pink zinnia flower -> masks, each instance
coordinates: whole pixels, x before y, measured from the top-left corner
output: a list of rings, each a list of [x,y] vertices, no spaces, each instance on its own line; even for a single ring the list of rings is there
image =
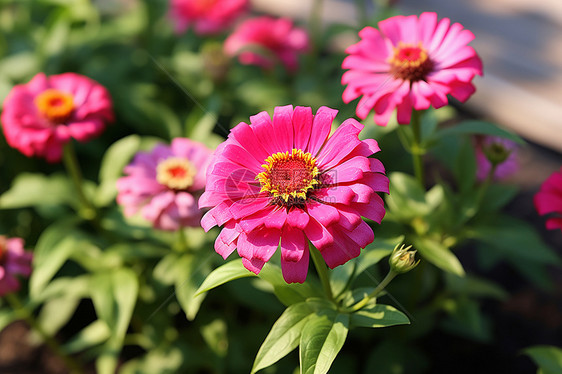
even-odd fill
[[[358,117],[365,119],[370,111],[375,110],[374,122],[379,125],[386,125],[392,113],[396,107],[398,123],[403,124],[410,123],[412,109],[421,110],[431,107],[440,108],[448,103],[447,94],[449,94],[463,103],[476,91],[471,82],[475,74],[482,75],[482,63],[473,48],[467,45],[474,37],[473,33],[458,23],[451,25],[448,17],[438,21],[436,13],[426,12],[418,16],[395,16],[378,23],[380,31],[372,27],[366,27],[358,33],[361,39],[358,43],[348,47],[346,51],[349,55],[343,61],[342,68],[351,69],[342,76],[342,84],[348,84],[343,94],[343,100],[346,104],[362,95],[355,111]]]
[[[558,229],[562,230],[562,167],[559,172],[554,172],[548,179],[544,181],[539,190],[534,197],[534,205],[539,215],[553,214],[552,216],[546,220],[546,229]]]
[[[48,76],[40,72],[29,83],[15,86],[5,100],[1,119],[3,130],[7,141],[10,146],[16,148],[28,157],[35,156],[43,157],[50,162],[58,162],[61,158],[63,146],[73,138],[83,142],[87,141],[101,134],[105,127],[105,122],[113,120],[112,102],[109,94],[103,86],[84,76],[73,73]]]
[[[16,276],[20,275],[28,278],[31,273],[31,268],[32,254],[23,250],[24,241],[20,238],[7,238],[4,236],[0,236],[0,296],[19,290],[20,284]]]
[[[330,136],[331,124],[338,111],[322,106],[314,116],[310,107],[275,107],[273,121],[265,111],[250,118],[251,124],[241,123],[234,128],[226,141],[218,148],[208,169],[206,189],[200,200],[200,207],[213,207],[202,219],[201,224],[206,231],[215,225],[224,226],[215,243],[215,251],[226,259],[236,248],[247,269],[258,274],[280,245],[283,277],[288,283],[305,281],[309,262],[308,240],[319,250],[328,266],[334,268],[359,255],[361,249],[374,240],[373,230],[360,216],[366,217],[380,223],[385,213],[383,202],[377,192],[388,192],[388,181],[381,161],[368,157],[379,150],[377,142],[371,139],[359,140],[358,135],[363,126],[354,119],[348,119]]]
[[[174,24],[176,33],[183,33],[192,25],[196,33],[200,35],[216,34],[229,27],[234,21],[238,17],[246,10],[248,4],[248,0],[170,0],[170,16]]]
[[[277,19],[265,16],[247,20],[241,24],[225,41],[224,48],[226,54],[232,56],[238,56],[239,61],[243,64],[252,65],[256,65],[268,69],[273,67],[278,60],[289,70],[295,70],[298,66],[298,54],[307,51],[309,46],[309,41],[307,32],[303,29],[295,27],[290,19],[283,18]]]
[[[505,179],[519,170],[519,163],[517,153],[518,145],[511,140],[499,137],[486,136],[476,140],[475,154],[477,163],[477,178],[481,181],[485,180],[490,172],[493,162],[497,165],[492,179],[498,180]]]
[[[205,183],[206,168],[210,160],[211,152],[207,147],[200,143],[192,141],[186,138],[177,138],[172,141],[171,146],[158,145],[150,152],[138,152],[132,163],[125,167],[124,172],[127,176],[120,178],[117,182],[118,195],[117,202],[122,205],[126,216],[132,216],[140,210],[143,217],[152,223],[155,228],[173,231],[186,226],[199,226],[201,215],[197,202]]]

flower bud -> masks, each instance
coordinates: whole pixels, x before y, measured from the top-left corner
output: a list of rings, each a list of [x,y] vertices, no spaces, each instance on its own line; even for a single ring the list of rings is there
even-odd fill
[[[399,249],[397,245],[394,249],[389,259],[389,263],[392,271],[399,273],[405,273],[413,269],[418,265],[419,261],[415,261],[415,255],[416,251],[410,251],[411,246],[404,248],[404,245],[401,245]]]

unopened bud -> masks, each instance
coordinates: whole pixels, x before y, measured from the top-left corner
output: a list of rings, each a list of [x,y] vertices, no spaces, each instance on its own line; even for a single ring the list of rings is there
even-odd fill
[[[500,142],[493,142],[489,144],[484,146],[483,147],[483,151],[485,155],[489,162],[493,165],[499,165],[506,161],[511,154],[512,150],[507,148],[505,145]]]
[[[419,262],[415,260],[415,255],[416,251],[410,251],[411,246],[404,248],[404,245],[401,245],[399,249],[397,245],[394,249],[389,259],[389,263],[392,270],[397,273],[405,273],[411,270],[417,266]]]

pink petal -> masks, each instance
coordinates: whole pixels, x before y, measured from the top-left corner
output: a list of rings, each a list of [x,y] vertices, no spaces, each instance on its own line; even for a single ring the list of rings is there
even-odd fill
[[[307,274],[309,265],[309,250],[308,245],[305,245],[303,253],[300,260],[297,262],[285,261],[282,257],[281,262],[282,272],[284,280],[288,283],[303,283],[306,279]]]
[[[332,123],[338,112],[337,110],[331,109],[324,106],[319,108],[316,114],[313,119],[312,131],[311,136],[307,150],[307,152],[311,153],[314,157],[317,155],[320,148],[326,140],[331,130]]]

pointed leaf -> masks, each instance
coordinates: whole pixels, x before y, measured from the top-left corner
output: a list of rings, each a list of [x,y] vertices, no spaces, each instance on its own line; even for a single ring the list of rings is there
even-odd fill
[[[334,314],[336,315],[324,314],[313,314],[307,322],[302,332],[300,342],[300,362],[302,374],[326,374],[345,342],[347,336],[349,325],[349,315],[345,314]]]
[[[447,271],[460,276],[464,276],[465,272],[458,258],[446,247],[440,243],[426,238],[418,238],[413,240],[414,249],[418,250],[423,259],[427,260],[443,270]]]
[[[230,281],[246,277],[256,276],[242,265],[242,259],[237,259],[228,262],[211,272],[195,293],[195,295],[201,294]]]
[[[288,354],[298,346],[300,339],[302,330],[313,312],[309,304],[305,302],[301,302],[288,307],[285,311],[275,323],[260,348],[258,352],[251,372],[254,373],[273,364]]]
[[[351,325],[355,327],[363,327],[376,328],[383,327],[406,324],[410,323],[408,317],[393,307],[388,305],[379,304],[372,307],[362,309],[351,315]]]
[[[527,348],[523,351],[529,355],[542,371],[543,374],[558,374],[562,373],[562,349],[554,346],[535,346]]]

